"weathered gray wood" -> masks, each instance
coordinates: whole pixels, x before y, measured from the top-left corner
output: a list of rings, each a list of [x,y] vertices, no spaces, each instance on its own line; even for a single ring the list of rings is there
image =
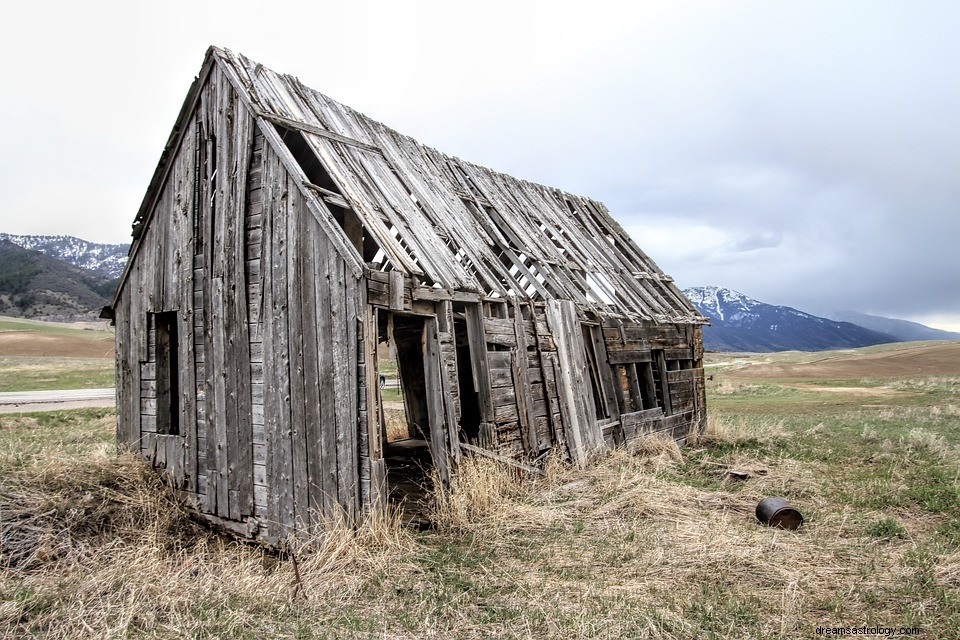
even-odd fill
[[[445,418],[445,430],[448,449],[452,468],[460,463],[459,430],[458,426],[461,412],[458,383],[458,367],[456,353],[452,307],[451,302],[444,302],[437,305],[437,316],[440,344],[441,363],[440,370],[440,390],[443,395],[443,403]]]
[[[469,347],[473,365],[472,369],[474,387],[477,391],[482,422],[492,422],[494,418],[494,409],[491,394],[490,376],[487,361],[487,351],[483,338],[484,334],[483,319],[479,305],[467,305],[465,310]]]
[[[354,499],[354,491],[350,479],[354,473],[352,466],[355,462],[354,453],[356,446],[356,407],[352,405],[350,387],[354,385],[356,364],[350,361],[350,352],[352,336],[347,330],[348,323],[353,321],[347,318],[346,287],[347,273],[342,259],[331,251],[326,254],[331,283],[331,317],[332,339],[329,345],[333,356],[335,411],[334,436],[334,457],[330,462],[333,466],[335,482],[331,488],[336,504],[336,516],[343,516],[349,513],[348,507]]]
[[[556,339],[560,366],[557,389],[564,420],[568,449],[574,462],[583,465],[592,452],[602,444],[602,435],[597,427],[592,408],[592,390],[587,381],[587,376],[582,333],[579,329],[574,304],[568,301],[548,300],[546,308],[548,323]]]
[[[679,438],[705,421],[700,315],[598,203],[492,172],[423,146],[299,84],[227,52],[212,50],[140,210],[133,251],[113,306],[117,320],[118,442],[138,449],[173,480],[186,499],[220,522],[261,521],[257,535],[275,543],[301,533],[314,512],[350,520],[362,509],[387,502],[376,363],[376,308],[428,316],[423,350],[431,440],[442,475],[456,462],[460,406],[451,304],[463,304],[481,417],[480,442],[499,456],[533,456],[561,441],[580,464],[594,448],[626,436],[663,430]],[[314,186],[273,123],[298,131],[332,182]],[[146,321],[152,313],[176,310],[179,316],[177,345],[158,344]],[[180,392],[158,375],[158,355],[178,354]],[[163,408],[178,393],[181,436],[165,436]],[[631,416],[642,398],[661,396],[664,405],[659,415]],[[597,422],[589,367],[595,359],[599,414],[622,419]],[[614,375],[618,368],[631,371],[625,386]],[[604,329],[583,330],[580,323],[600,321]],[[340,223],[330,211],[336,208],[348,210]],[[378,245],[387,257],[373,262]]]
[[[267,520],[270,524],[270,542],[276,542],[290,533],[289,526],[292,519],[290,494],[292,478],[289,474],[289,384],[288,345],[282,323],[266,321],[263,333],[265,436],[266,442],[266,483],[269,489]],[[284,171],[277,156],[265,146],[263,155],[264,163],[264,185],[263,189],[264,209],[263,236],[270,239],[263,244],[262,262],[269,266],[270,280],[265,279],[262,291],[264,309],[268,318],[284,318],[286,311],[286,284],[284,273],[286,262],[286,181]]]
[[[388,503],[388,493],[386,473],[386,464],[384,458],[370,461],[370,511],[374,513],[384,513]]]
[[[358,363],[362,357],[362,336],[359,330],[359,325],[365,304],[365,295],[362,278],[353,275],[346,264],[343,263],[345,306],[342,322],[345,353],[345,368],[342,374],[345,396],[340,419],[344,435],[339,462],[340,481],[346,490],[341,499],[340,506],[347,522],[355,522],[360,515],[359,440],[360,421],[359,414],[363,396],[358,384],[363,375],[359,370]]]
[[[514,319],[514,330],[517,347],[513,355],[513,370],[520,423],[523,434],[524,445],[528,454],[539,454],[540,445],[536,430],[536,421],[534,413],[534,399],[529,374],[528,347],[527,336],[524,326],[521,308],[514,300],[513,307]]]
[[[379,151],[376,147],[364,143],[332,132],[299,120],[288,118],[275,114],[258,111],[257,115],[271,122],[282,125],[286,127],[299,130],[330,139],[330,140],[354,146],[371,151]]]
[[[288,275],[287,284],[287,295],[288,303],[286,315],[290,369],[290,431],[291,469],[293,493],[292,498],[295,530],[300,531],[309,530],[311,523],[310,508],[311,504],[308,487],[308,471],[307,400],[305,389],[308,376],[314,376],[313,372],[307,372],[304,351],[313,351],[314,346],[306,342],[305,325],[316,325],[315,314],[305,307],[303,296],[303,281],[312,277],[313,271],[310,261],[312,255],[307,253],[305,239],[307,230],[301,209],[301,202],[294,183],[288,181],[287,242],[286,263],[283,267]],[[308,305],[312,306],[312,300],[307,300]]]
[[[320,490],[321,515],[325,518],[335,517],[338,495],[337,440],[337,389],[335,385],[336,365],[333,350],[335,336],[333,300],[337,295],[336,273],[331,272],[331,264],[325,257],[321,240],[316,236],[314,246],[316,265],[316,296],[315,303],[317,324],[320,407],[320,422],[317,428],[319,438],[313,445],[319,447],[320,455],[315,484]]]
[[[440,366],[439,338],[435,319],[425,321],[423,351],[425,388],[429,420],[430,446],[433,462],[442,483],[449,484],[450,465],[443,409],[443,390],[441,382]]]
[[[389,308],[392,310],[404,310],[404,282],[403,273],[396,271],[391,271],[389,274]]]
[[[232,445],[228,450],[229,461],[230,510],[231,518],[238,520],[254,513],[252,482],[253,471],[252,454],[252,422],[248,306],[246,296],[246,235],[243,219],[239,214],[247,209],[247,186],[244,180],[238,178],[225,186],[224,214],[227,231],[224,248],[226,253],[225,276],[230,279],[230,286],[225,288],[228,320],[225,324],[228,328],[225,357],[229,368],[227,394],[229,407],[227,419],[235,421],[228,428],[228,438],[233,439]],[[228,141],[226,157],[232,159],[238,167],[246,169],[249,165],[253,142],[252,119],[224,77],[222,94],[228,97],[229,114],[223,136]]]
[[[657,392],[656,383],[653,374],[651,362],[637,364],[636,368],[639,379],[639,383],[643,388],[643,394],[648,398],[653,399],[657,397]],[[649,407],[643,406],[644,409],[654,408],[653,406]],[[639,399],[635,406],[640,407]],[[639,386],[637,392],[639,394]]]
[[[666,359],[662,350],[657,350],[655,354],[659,372],[659,376],[660,390],[662,394],[664,413],[670,415],[674,413],[672,405],[672,401],[668,381],[668,372]]]
[[[301,325],[296,329],[302,333],[304,426],[305,440],[303,444],[306,458],[306,495],[299,499],[305,501],[308,509],[310,530],[316,531],[316,518],[324,516],[323,451],[323,430],[330,427],[328,420],[332,412],[329,403],[329,393],[322,389],[325,373],[321,368],[321,355],[326,347],[320,337],[326,333],[320,330],[321,322],[328,322],[322,311],[325,307],[320,299],[319,279],[328,277],[326,271],[319,268],[323,249],[316,229],[306,223],[305,217],[301,215],[301,228],[299,232],[303,234],[302,259],[302,270],[297,277],[302,279],[300,291]]]

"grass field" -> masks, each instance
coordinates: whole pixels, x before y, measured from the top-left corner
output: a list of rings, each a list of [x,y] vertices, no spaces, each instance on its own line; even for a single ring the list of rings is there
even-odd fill
[[[16,356],[0,356],[0,392],[38,390],[101,388],[113,387],[115,382],[115,367],[113,359],[99,358],[67,358]]]
[[[452,493],[436,498],[433,530],[415,533],[389,520],[353,531],[336,528],[297,561],[216,537],[178,509],[161,483],[134,458],[113,453],[113,413],[97,410],[0,417],[0,528],[4,566],[0,571],[0,636],[88,637],[385,638],[772,638],[816,637],[816,627],[889,626],[921,629],[923,637],[960,638],[960,375],[949,361],[937,373],[880,375],[902,351],[884,350],[826,355],[834,364],[817,372],[777,369],[788,362],[714,367],[709,384],[710,429],[687,448],[652,439],[598,459],[582,472],[548,460],[546,479],[518,480],[513,473],[486,461],[462,465]],[[796,532],[769,529],[752,515],[758,499],[771,495],[784,496],[805,515],[806,523]],[[730,470],[750,476],[737,481]]]
[[[114,335],[105,322],[95,323],[90,322],[69,324],[0,317],[0,392],[61,389],[106,388],[114,386]]]

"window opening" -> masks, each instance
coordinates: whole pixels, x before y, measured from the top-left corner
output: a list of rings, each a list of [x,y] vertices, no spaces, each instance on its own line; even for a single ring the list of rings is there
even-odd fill
[[[592,388],[595,412],[596,419],[601,420],[610,418],[611,414],[609,409],[606,404],[605,397],[601,384],[599,373],[598,363],[593,340],[591,325],[581,324],[583,342],[586,356],[586,361]]]
[[[322,193],[321,197],[352,245],[362,257],[364,262],[374,261],[381,252],[379,247],[366,231],[359,216],[350,206],[341,189],[315,153],[307,140],[301,132],[278,124],[274,124],[275,129],[310,183]],[[377,268],[383,270],[384,265]]]
[[[460,435],[468,443],[478,445],[481,420],[478,392],[474,383],[474,369],[472,355],[470,348],[466,320],[461,311],[454,320],[458,381],[458,387],[460,402]]]
[[[179,346],[177,312],[171,311],[153,314],[153,321],[156,356],[156,365],[157,433],[165,435],[180,435],[180,395],[179,372]]]
[[[598,272],[586,273],[586,280],[590,290],[586,292],[589,301],[598,302],[607,305],[613,305],[615,300],[606,292],[615,290],[605,275],[605,274]]]
[[[667,378],[667,369],[664,351],[660,349],[651,350],[652,360],[649,364],[649,375],[650,379],[649,383],[653,385],[656,396],[657,405],[664,409],[664,413],[668,415],[672,413],[669,395],[669,390]]]

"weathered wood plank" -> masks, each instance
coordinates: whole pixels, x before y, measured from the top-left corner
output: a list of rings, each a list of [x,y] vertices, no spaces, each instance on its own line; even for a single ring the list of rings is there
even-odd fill
[[[461,448],[475,454],[485,457],[490,458],[502,463],[522,470],[532,475],[536,475],[541,477],[545,477],[545,473],[541,470],[525,464],[520,463],[510,457],[497,454],[488,450],[465,443],[461,443]]]
[[[312,352],[315,346],[307,344],[305,333],[306,325],[315,326],[315,314],[305,308],[303,294],[303,280],[313,277],[312,254],[307,253],[305,239],[307,230],[299,196],[294,181],[288,181],[288,194],[286,263],[283,267],[288,275],[286,292],[288,303],[285,329],[288,333],[288,342],[290,369],[290,426],[291,470],[293,491],[292,498],[295,530],[308,531],[311,523],[310,509],[311,505],[308,484],[308,455],[309,439],[307,435],[307,378],[316,375],[313,371],[307,372],[304,351]],[[308,299],[306,305],[313,306],[313,301]]]
[[[469,347],[472,360],[472,370],[474,387],[477,392],[482,422],[491,422],[495,419],[491,393],[490,371],[488,365],[488,353],[484,341],[483,319],[479,305],[465,305],[465,315]]]
[[[576,309],[571,301],[548,300],[546,308],[548,322],[557,343],[559,364],[557,383],[557,389],[565,427],[568,450],[574,462],[580,465],[585,463],[590,453],[602,443],[602,436],[596,426],[596,420],[593,414],[592,388],[587,382],[587,376],[582,335],[576,317]]]
[[[314,442],[319,454],[315,487],[320,489],[320,497],[317,502],[321,507],[320,512],[325,519],[335,518],[338,500],[337,433],[337,389],[335,379],[337,372],[333,349],[336,338],[333,301],[337,296],[336,289],[338,285],[331,261],[324,258],[323,244],[320,238],[314,234],[314,255],[316,259],[316,281],[315,313],[317,322],[320,420],[315,433],[320,437]]]
[[[450,467],[449,454],[445,432],[443,401],[443,391],[440,372],[440,364],[439,340],[436,319],[425,320],[424,343],[424,374],[432,457],[436,469],[441,481],[445,486],[449,483],[450,475]]]

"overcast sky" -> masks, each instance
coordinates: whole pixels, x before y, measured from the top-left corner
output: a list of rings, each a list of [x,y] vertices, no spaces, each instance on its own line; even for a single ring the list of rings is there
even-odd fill
[[[102,242],[128,242],[130,226],[182,101],[210,43],[243,53],[442,151],[515,175],[602,200],[647,253],[682,286],[716,284],[759,299],[819,313],[846,308],[960,329],[960,2],[771,2],[521,2],[184,2],[93,2],[18,3],[6,8],[0,41],[4,64],[1,92],[0,231],[25,234],[67,234]]]

